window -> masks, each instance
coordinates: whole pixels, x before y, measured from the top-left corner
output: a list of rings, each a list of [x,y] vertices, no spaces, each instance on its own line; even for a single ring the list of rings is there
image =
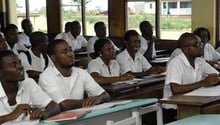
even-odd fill
[[[108,29],[108,0],[83,0],[85,1],[79,0],[62,0],[61,11],[62,9],[62,15],[63,29],[66,22],[71,22],[75,20],[79,21],[81,24],[81,25],[85,27],[85,31],[81,31],[86,35],[95,35],[94,28],[93,28],[95,23],[101,21],[103,21],[106,25],[107,31]],[[85,14],[85,22],[82,21],[84,17],[81,15],[83,15]],[[82,13],[82,9],[85,8],[85,12],[86,13]],[[85,2],[85,6],[82,5],[82,2]],[[108,32],[107,33],[108,35]]]
[[[180,8],[191,8],[192,4],[191,6],[191,2],[180,2]]]
[[[168,2],[168,8],[177,8],[177,2]]]
[[[136,2],[132,1],[128,1],[127,8],[128,8],[127,11],[127,29],[129,30],[133,29],[140,33],[139,26],[140,22],[145,21],[145,20],[150,22],[152,25],[154,29],[154,35],[155,33],[155,9],[156,11],[155,6],[155,2],[140,1]]]
[[[16,0],[16,6],[16,10],[15,10],[17,14],[16,18],[12,20],[17,21],[12,23],[14,23],[17,24],[19,31],[22,31],[21,25],[21,21],[24,19],[29,18],[31,21],[33,26],[33,30],[36,31],[48,32],[47,31],[47,27],[46,10],[46,0],[37,0],[39,1],[33,0],[29,0],[28,3],[30,4],[27,4],[25,0]],[[13,4],[13,3],[13,1],[10,1],[10,4]],[[11,11],[14,11],[12,8]],[[29,10],[28,12],[26,11]],[[28,8],[30,9],[27,9]]]

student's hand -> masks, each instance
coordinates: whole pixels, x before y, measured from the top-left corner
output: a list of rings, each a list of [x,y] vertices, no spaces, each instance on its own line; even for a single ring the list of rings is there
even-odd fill
[[[30,113],[30,120],[44,119],[45,119],[49,116],[45,113],[46,112],[36,109],[34,110]]]
[[[218,75],[216,74],[210,74],[204,79],[205,83],[204,81],[205,85],[206,86],[212,86],[218,84]]]
[[[157,74],[165,72],[165,68],[163,67],[157,66],[159,67],[155,67],[151,70],[151,74]]]
[[[94,105],[99,104],[101,102],[101,98],[99,97],[91,97],[84,99],[82,105],[82,107],[90,107]]]
[[[121,81],[130,80],[131,80],[135,77],[130,73],[125,73],[127,74],[122,74],[124,75],[119,76],[119,80]]]
[[[11,114],[10,112],[10,118],[13,120],[17,118],[22,114],[23,114],[23,113],[27,115],[28,114],[31,112],[31,106],[27,104],[19,104]]]

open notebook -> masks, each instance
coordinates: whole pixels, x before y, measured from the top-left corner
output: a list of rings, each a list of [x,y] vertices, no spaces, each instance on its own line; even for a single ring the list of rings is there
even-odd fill
[[[91,111],[86,110],[88,111],[70,111],[61,113],[57,115],[51,117],[44,121],[46,122],[50,122],[61,121],[68,120],[77,119],[83,116],[89,112]]]

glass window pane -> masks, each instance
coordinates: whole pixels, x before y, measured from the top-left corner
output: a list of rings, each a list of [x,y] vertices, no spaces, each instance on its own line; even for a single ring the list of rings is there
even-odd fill
[[[46,0],[29,0],[29,8],[30,12],[29,13],[31,22],[32,22],[34,32],[35,31],[41,31],[46,33],[47,31],[47,23],[46,8]]]
[[[180,8],[191,8],[192,4],[191,6],[191,2],[180,2]]]
[[[82,24],[81,7],[81,0],[62,0],[61,11],[62,15],[61,20],[62,18],[62,24],[63,28],[62,28],[64,32],[64,27],[66,22],[78,21]]]
[[[128,24],[127,29],[129,30],[133,29],[137,31],[139,33],[140,33],[139,26],[140,22],[145,21],[145,20],[150,22],[152,24],[154,32],[154,36],[155,34],[155,15],[156,9],[155,2],[146,2],[148,1],[144,2],[144,1],[142,2],[128,2],[127,17],[128,17],[127,20]]]
[[[86,35],[93,35],[93,36],[95,35],[94,26],[95,23],[101,21],[105,23],[106,24],[107,36],[108,34],[108,0],[86,0],[86,9],[85,7],[86,11],[86,31],[87,29]]]
[[[16,6],[17,20],[17,26],[19,31],[22,31],[21,25],[21,21],[26,18],[26,11],[25,0],[16,0]]]
[[[187,2],[186,5],[181,5],[183,6],[187,6],[187,7],[180,8],[181,3],[180,1],[176,2],[167,2],[163,0],[161,0],[161,8],[160,25],[160,38],[163,39],[172,39],[177,40],[182,33],[187,32],[191,32],[191,0],[188,0],[188,4]]]

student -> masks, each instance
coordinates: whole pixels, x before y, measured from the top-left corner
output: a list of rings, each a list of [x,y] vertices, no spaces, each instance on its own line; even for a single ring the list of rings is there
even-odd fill
[[[78,21],[74,21],[71,23],[71,27],[70,32],[65,33],[62,38],[58,38],[60,39],[64,39],[66,42],[67,40],[67,42],[74,52],[75,51],[86,51],[87,41],[81,34],[80,36],[81,30],[81,26],[79,22]]]
[[[0,34],[0,51],[5,50],[7,50],[7,45],[6,45],[4,37],[3,38],[2,34]]]
[[[7,26],[4,31],[4,34],[6,42],[7,48],[8,50],[12,50],[17,56],[20,49],[20,47],[18,43],[17,29],[15,27],[11,26]]]
[[[93,58],[94,58],[94,45],[96,41],[100,38],[106,38],[106,26],[104,22],[97,22],[96,24],[95,22],[94,28],[96,35],[89,39],[87,46],[87,51],[92,54],[89,55]],[[115,47],[113,48],[117,51],[121,50],[111,41],[113,46]]]
[[[40,76],[39,80],[39,84],[43,89],[53,100],[59,104],[62,110],[66,110],[81,107],[86,107],[101,103],[109,100],[110,98],[108,94],[103,88],[99,86],[89,74],[87,71],[79,68],[73,67],[74,58],[73,53],[71,49],[66,41],[61,39],[57,39],[49,43],[47,51],[48,51],[48,55],[49,55],[54,64],[54,65],[47,68]],[[84,93],[87,93],[88,97],[84,99]]]
[[[120,70],[121,74],[128,73],[128,72],[132,73],[135,77],[140,77],[146,75],[148,75],[154,73],[160,73],[164,72],[164,69],[160,67],[155,67],[155,68],[151,66],[151,65],[143,55],[138,51],[140,47],[140,45],[139,34],[134,30],[130,30],[126,32],[124,36],[124,40],[126,41],[126,49],[117,55],[117,60],[120,66]]]
[[[186,93],[198,88],[203,87],[215,85],[218,83],[218,71],[217,71],[212,67],[202,58],[201,58],[204,45],[201,41],[199,37],[191,33],[185,33],[183,34],[182,34],[179,40],[182,53],[179,55],[173,58],[167,66],[166,72],[166,76],[164,89],[164,93],[163,98],[167,98],[173,95],[181,94]],[[175,111],[176,107],[177,106],[171,105],[163,105],[163,106],[166,110],[164,111]],[[168,114],[171,116],[171,113]]]
[[[2,35],[4,39],[4,35],[1,28],[2,28],[1,25],[1,21],[0,24],[0,35]]]
[[[65,33],[66,33],[70,32],[71,28],[71,22],[66,22],[65,25],[64,31],[65,29],[65,31],[56,35],[55,39],[62,39],[64,37]]]
[[[44,70],[49,64],[50,66],[52,62],[50,62],[49,58],[46,53],[47,46],[48,40],[47,36],[42,32],[33,32],[30,36],[30,40],[32,47],[26,51],[21,51],[19,55],[18,55],[21,60],[22,65],[23,65],[25,70],[30,78],[33,78],[37,83],[40,73],[44,71]]]
[[[202,43],[203,41],[204,45],[204,55],[203,55],[205,60],[209,62],[210,64],[214,64],[217,63],[218,60],[220,60],[220,53],[217,52],[214,48],[209,42],[210,38],[210,32],[208,31],[209,30],[203,27],[200,27],[196,29],[195,30],[193,33],[200,37]]]
[[[54,102],[52,100],[47,94],[43,92],[41,88],[31,79],[24,76],[24,71],[19,59],[18,58],[12,51],[6,50],[2,50],[4,51],[0,51],[0,106],[0,124],[6,123],[12,123],[18,121],[24,120],[28,120],[45,119],[50,116],[60,112],[59,106]]]
[[[22,20],[21,24],[23,31],[18,37],[19,39],[19,44],[23,45],[24,46],[23,50],[26,51],[26,49],[30,48],[31,47],[30,38],[29,38],[32,32],[33,28],[31,21],[29,19],[26,19]]]
[[[106,38],[101,38],[96,41],[94,46],[95,52],[95,56],[96,58],[92,60],[91,61],[88,66],[88,71],[95,80],[97,82],[100,84],[107,84],[116,82],[120,81],[129,80],[133,79],[133,76],[131,74],[127,73],[123,75],[120,75],[120,68],[118,63],[115,59],[115,57],[116,57],[114,48],[110,40]]]
[[[151,60],[155,58],[156,56],[156,52],[155,45],[156,37],[153,36],[153,28],[149,21],[142,21],[139,26],[141,33],[140,40],[141,44],[140,42],[140,47],[139,51],[147,60]]]

